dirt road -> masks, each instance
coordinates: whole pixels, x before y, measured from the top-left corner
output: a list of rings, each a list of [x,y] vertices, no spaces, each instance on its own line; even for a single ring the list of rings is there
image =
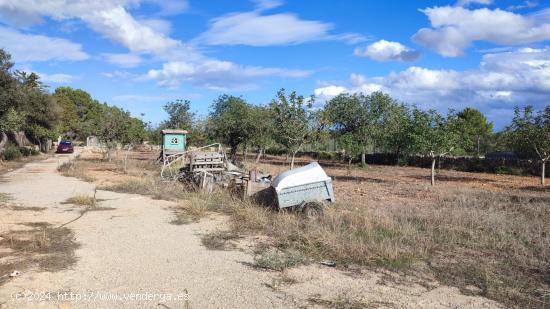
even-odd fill
[[[75,241],[79,246],[75,253],[76,262],[59,271],[44,271],[38,267],[30,267],[0,287],[0,308],[38,307],[43,308],[153,308],[283,308],[303,306],[330,307],[349,301],[341,295],[358,296],[373,307],[436,307],[487,308],[498,307],[497,303],[483,298],[462,295],[458,290],[433,283],[429,286],[415,282],[388,283],[388,274],[375,273],[349,274],[315,265],[302,266],[285,273],[285,280],[279,280],[280,273],[258,271],[247,265],[253,260],[250,254],[240,251],[211,251],[202,246],[199,235],[205,224],[174,225],[169,223],[173,218],[169,203],[137,195],[98,191],[96,197],[104,211],[90,211],[79,219],[67,225],[74,234]],[[11,210],[0,209],[0,232],[20,229],[30,222],[46,222],[56,227],[79,216],[82,209],[62,202],[75,195],[94,195],[94,184],[59,175],[56,170],[57,166],[70,158],[60,156],[30,164],[5,176],[0,183],[0,192],[9,194],[18,207]]]
[[[12,293],[28,293],[51,292],[52,299],[39,303],[41,307],[59,307],[58,292],[73,292],[78,297],[93,299],[66,302],[71,307],[155,307],[162,302],[161,295],[184,299],[187,290],[190,305],[195,308],[216,307],[284,307],[286,302],[262,283],[269,281],[266,274],[252,270],[245,264],[252,261],[250,255],[237,251],[209,251],[201,245],[197,227],[193,225],[174,225],[169,223],[173,218],[171,212],[163,208],[168,207],[169,203],[135,195],[98,191],[97,198],[103,200],[100,205],[111,210],[87,212],[83,217],[67,226],[75,232],[76,240],[81,246],[76,252],[78,262],[70,269],[57,272],[26,271],[0,288],[0,304],[8,308],[20,307],[25,301],[12,300]],[[13,199],[24,207],[47,207],[41,212],[15,211],[2,217],[0,225],[4,230],[22,222],[47,222],[59,225],[78,216],[79,210],[73,205],[60,203],[77,194],[93,195],[94,187],[88,183],[59,175],[55,169],[65,158],[56,157],[41,162],[28,164],[23,168],[7,175],[1,185],[1,192],[10,194]],[[121,297],[135,295],[136,299],[150,297],[142,294],[158,294],[154,300],[101,300],[101,298],[116,296]],[[185,308],[186,302],[181,299],[163,302],[170,308]]]

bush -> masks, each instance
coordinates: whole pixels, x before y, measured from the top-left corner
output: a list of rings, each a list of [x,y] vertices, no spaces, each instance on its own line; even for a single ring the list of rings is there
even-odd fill
[[[38,155],[39,153],[36,149],[27,147],[21,147],[19,149],[22,155],[26,157],[31,156]]]
[[[4,149],[3,156],[5,160],[9,161],[18,159],[22,157],[22,154],[20,150],[16,145],[10,144]]]

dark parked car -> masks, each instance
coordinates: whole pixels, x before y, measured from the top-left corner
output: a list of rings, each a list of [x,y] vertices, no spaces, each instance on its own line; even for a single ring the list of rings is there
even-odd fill
[[[72,153],[74,152],[74,148],[73,147],[72,142],[68,141],[61,141],[58,146],[56,152],[57,153]]]

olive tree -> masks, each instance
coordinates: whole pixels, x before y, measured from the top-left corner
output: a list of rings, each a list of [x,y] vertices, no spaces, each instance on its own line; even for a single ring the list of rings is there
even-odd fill
[[[545,109],[535,113],[532,106],[528,106],[521,110],[518,108],[515,109],[515,115],[513,119],[511,127],[513,131],[515,149],[527,149],[527,154],[540,160],[541,164],[541,185],[545,185],[545,170],[546,164],[550,159],[550,105],[545,107]]]

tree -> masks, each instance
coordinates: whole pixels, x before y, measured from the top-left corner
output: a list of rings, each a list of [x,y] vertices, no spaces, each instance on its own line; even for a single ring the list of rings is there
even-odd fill
[[[450,112],[446,118],[434,110],[430,110],[427,112],[422,111],[414,107],[412,114],[412,121],[409,136],[413,150],[428,156],[431,158],[431,186],[435,185],[435,167],[436,159],[453,152],[458,142],[458,137],[454,128],[456,121],[456,115]]]
[[[249,141],[254,125],[251,116],[251,106],[243,98],[224,94],[215,100],[211,108],[209,127],[212,137],[216,139],[220,139],[222,143],[229,145],[231,149],[230,154],[231,160],[235,163],[238,146]]]
[[[546,164],[550,159],[550,106],[546,106],[545,109],[535,113],[532,106],[528,106],[521,110],[516,107],[511,127],[513,131],[515,148],[519,151],[523,150],[528,156],[538,158],[541,162],[541,185],[545,186],[545,170]]]
[[[369,146],[376,147],[385,147],[389,145],[388,141],[392,138],[398,137],[393,134],[400,133],[402,121],[398,112],[404,112],[403,108],[392,98],[388,95],[381,92],[375,92],[369,95],[359,94],[342,94],[329,101],[325,107],[325,114],[331,124],[331,130],[338,136],[345,135],[353,137],[361,147],[361,162],[362,166],[366,166],[366,154]],[[393,139],[391,145],[399,149],[402,145],[404,140]]]
[[[162,125],[166,128],[179,129],[184,129],[189,130],[192,126],[195,118],[195,114],[190,111],[190,101],[178,99],[177,101],[169,102],[164,105],[164,110],[169,114],[169,119]]]
[[[338,144],[344,151],[344,158],[347,159],[348,167],[349,169],[351,166],[352,160],[358,156],[362,152],[363,148],[352,133],[345,133],[337,137]]]
[[[273,115],[272,110],[265,106],[252,106],[251,109],[251,117],[254,127],[255,128],[251,131],[250,142],[250,146],[256,147],[257,151],[255,162],[258,163],[265,150],[269,144],[273,143],[274,138],[272,134],[274,128]]]
[[[460,144],[462,148],[466,153],[480,155],[482,142],[487,143],[488,138],[491,136],[493,129],[493,123],[488,121],[482,112],[473,108],[466,108],[457,114],[457,128],[461,134]]]
[[[310,114],[307,107],[311,107],[314,101],[313,97],[306,101],[303,96],[299,95],[294,91],[287,96],[284,89],[280,89],[277,94],[277,98],[271,102],[270,107],[273,112],[273,117],[275,125],[274,130],[274,134],[275,140],[283,146],[292,157],[290,168],[293,169],[296,154],[307,140],[311,133],[310,126]]]
[[[411,113],[409,107],[404,104],[392,104],[388,109],[387,114],[385,118],[383,135],[379,143],[388,151],[396,155],[396,164],[399,164],[402,154],[409,152],[411,145],[408,133],[411,131]]]

